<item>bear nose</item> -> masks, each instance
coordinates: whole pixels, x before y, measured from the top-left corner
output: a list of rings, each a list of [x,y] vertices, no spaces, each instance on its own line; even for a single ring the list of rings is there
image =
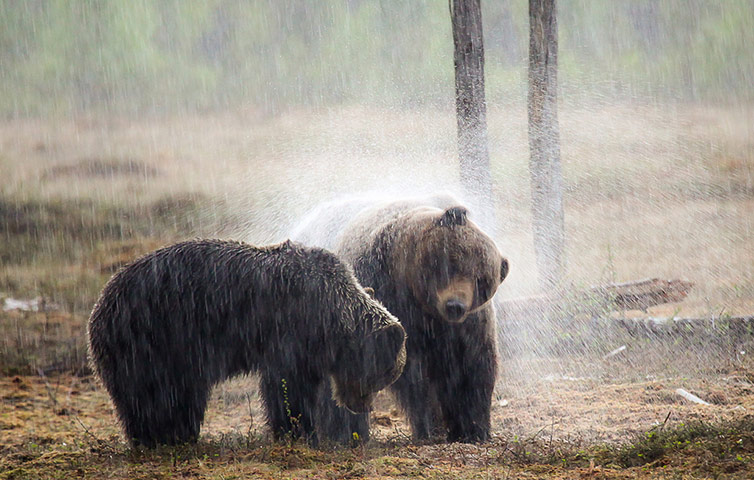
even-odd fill
[[[460,301],[456,300],[448,300],[445,306],[446,315],[449,320],[457,320],[461,318],[466,312],[466,307],[464,303]]]

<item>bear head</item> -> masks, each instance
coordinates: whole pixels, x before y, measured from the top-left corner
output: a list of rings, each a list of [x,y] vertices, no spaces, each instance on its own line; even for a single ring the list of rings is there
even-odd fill
[[[509,265],[496,246],[493,240],[468,218],[466,207],[454,206],[444,210],[428,207],[415,208],[396,222],[394,228],[392,272],[395,278],[402,281],[411,294],[421,305],[423,310],[433,317],[452,323],[461,323],[470,315],[487,305],[508,273]]]
[[[333,397],[338,405],[345,407],[354,413],[368,412],[376,393],[392,384],[402,374],[406,359],[406,334],[404,329],[395,317],[376,300],[372,298],[373,292],[369,289],[362,289],[362,295],[350,304],[346,313],[356,318],[354,331],[341,341],[337,352],[331,377]]]

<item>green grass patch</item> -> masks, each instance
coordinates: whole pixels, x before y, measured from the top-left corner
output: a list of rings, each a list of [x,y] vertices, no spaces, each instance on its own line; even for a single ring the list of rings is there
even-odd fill
[[[595,458],[603,465],[614,465],[625,468],[651,464],[656,465],[672,464],[680,457],[684,461],[694,460],[699,463],[724,462],[732,462],[742,468],[751,466],[754,453],[754,416],[747,416],[742,419],[734,422],[713,423],[701,421],[678,425],[671,428],[658,428],[640,435],[632,441],[622,445],[597,447],[595,451]]]

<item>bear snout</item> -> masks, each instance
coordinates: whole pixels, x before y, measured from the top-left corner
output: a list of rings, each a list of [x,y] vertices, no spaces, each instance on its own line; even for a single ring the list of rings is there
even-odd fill
[[[462,278],[456,277],[444,288],[438,291],[434,304],[434,309],[438,316],[444,320],[451,323],[459,323],[463,322],[473,308],[475,296],[475,286],[473,281],[466,278]]]
[[[374,398],[375,394],[367,394],[369,395],[355,396],[350,396],[346,398],[344,402],[344,406],[352,413],[357,414],[370,412],[372,409],[372,405]]]
[[[460,301],[455,299],[451,299],[446,302],[445,307],[445,317],[450,321],[457,321],[464,317],[467,311],[467,307],[464,303]]]

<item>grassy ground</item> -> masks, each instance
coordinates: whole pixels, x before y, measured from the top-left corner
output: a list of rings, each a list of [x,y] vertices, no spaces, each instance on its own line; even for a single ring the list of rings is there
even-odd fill
[[[637,478],[746,478],[754,472],[751,411],[754,407],[754,372],[748,359],[752,338],[730,338],[725,331],[694,338],[638,338],[611,332],[607,319],[574,319],[518,341],[514,356],[504,359],[493,411],[494,440],[484,445],[411,445],[401,415],[386,396],[379,401],[376,442],[360,450],[314,451],[302,445],[275,445],[267,437],[253,382],[232,382],[217,388],[199,445],[145,452],[128,449],[120,436],[106,396],[89,375],[85,353],[85,321],[101,286],[119,266],[140,254],[179,239],[212,234],[263,243],[282,239],[290,226],[319,199],[367,190],[414,192],[453,188],[456,176],[453,116],[445,112],[375,112],[354,108],[316,113],[296,112],[271,120],[243,112],[216,116],[135,121],[87,118],[58,121],[19,121],[0,123],[0,301],[40,299],[40,311],[0,310],[0,478],[114,477],[287,478]],[[754,314],[754,110],[749,106],[730,107],[615,105],[563,108],[561,118],[564,169],[567,181],[566,204],[569,280],[576,285],[650,277],[683,278],[696,283],[686,301],[626,315],[724,316]],[[508,107],[490,111],[490,147],[498,189],[498,242],[513,266],[500,294],[509,297],[536,292],[529,220],[525,109]],[[684,387],[712,405],[688,404],[674,391]],[[569,346],[555,357],[544,341]],[[623,344],[628,349],[612,358],[603,355]]]
[[[213,397],[200,441],[195,445],[134,451],[122,441],[106,395],[91,377],[61,376],[45,377],[4,377],[0,382],[4,410],[0,418],[0,479],[46,478],[296,478],[730,478],[749,478],[754,469],[754,418],[717,403],[710,412],[681,402],[659,383],[589,388],[553,384],[562,401],[590,403],[592,408],[619,411],[614,395],[607,401],[591,398],[618,387],[641,397],[636,403],[650,410],[669,409],[667,415],[646,431],[620,432],[620,440],[593,442],[580,435],[587,427],[563,437],[550,420],[542,428],[526,435],[516,435],[506,416],[546,414],[546,407],[534,404],[531,396],[527,408],[519,404],[524,399],[513,399],[501,421],[496,421],[496,436],[484,445],[445,444],[427,445],[411,444],[399,414],[390,411],[390,399],[382,398],[376,403],[376,440],[362,448],[313,450],[300,443],[272,443],[260,419],[255,389],[246,378],[219,389]],[[747,409],[754,407],[754,399],[734,384],[725,401],[743,401]],[[572,414],[587,426],[590,414],[575,408]],[[565,402],[555,408],[569,409]]]

